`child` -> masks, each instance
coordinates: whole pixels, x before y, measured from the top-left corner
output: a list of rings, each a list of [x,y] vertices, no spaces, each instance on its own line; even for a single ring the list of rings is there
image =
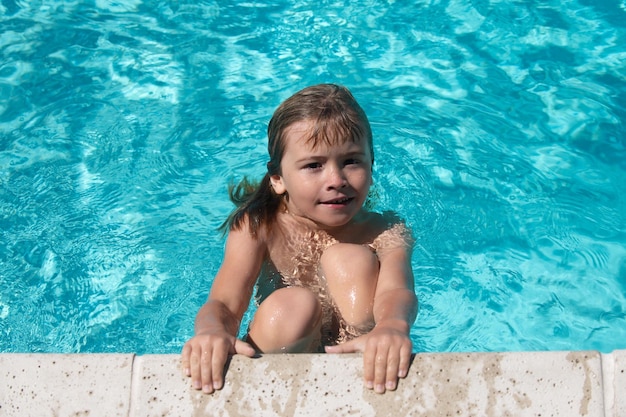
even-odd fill
[[[412,348],[409,332],[416,315],[417,301],[413,288],[413,276],[410,262],[412,243],[411,232],[392,215],[372,213],[363,208],[372,182],[373,147],[371,130],[366,115],[347,89],[333,84],[323,84],[306,88],[283,102],[275,112],[268,126],[270,160],[267,165],[267,172],[258,186],[253,186],[245,180],[231,191],[231,196],[238,205],[225,224],[229,229],[223,262],[215,278],[208,300],[197,314],[195,325],[195,336],[186,343],[182,352],[182,366],[187,376],[191,376],[193,387],[209,393],[222,388],[225,363],[229,354],[241,354],[251,357],[258,352],[363,352],[365,386],[379,393],[396,389],[398,379],[407,375]],[[259,304],[244,341],[236,338],[242,316],[247,308],[256,282]]]

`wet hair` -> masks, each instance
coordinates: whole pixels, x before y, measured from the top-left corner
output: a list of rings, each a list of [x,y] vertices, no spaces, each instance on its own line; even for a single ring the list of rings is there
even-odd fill
[[[357,142],[364,138],[366,139],[373,162],[374,158],[371,128],[366,115],[353,96],[347,88],[333,84],[320,84],[305,88],[287,99],[276,109],[268,125],[268,151],[270,159],[267,165],[267,172],[259,183],[254,183],[245,178],[238,184],[229,186],[229,196],[237,207],[222,225],[222,230],[239,229],[247,216],[251,233],[255,236],[261,226],[271,226],[281,205],[282,196],[276,194],[271,187],[270,176],[281,174],[280,164],[286,148],[286,129],[297,122],[306,120],[314,122],[309,141],[314,147],[322,143],[331,146],[343,143],[347,141]]]

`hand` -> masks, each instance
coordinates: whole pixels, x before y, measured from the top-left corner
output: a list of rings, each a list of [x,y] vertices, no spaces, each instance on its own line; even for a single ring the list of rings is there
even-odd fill
[[[364,379],[366,387],[378,393],[383,393],[387,390],[396,390],[398,378],[404,378],[408,373],[412,349],[412,343],[406,332],[395,329],[391,326],[377,325],[371,332],[367,334],[337,346],[327,346],[325,349],[327,353],[347,353],[362,352],[364,360]]]
[[[220,333],[208,333],[196,335],[185,344],[182,351],[182,368],[186,376],[190,376],[192,380],[192,386],[196,389],[202,389],[205,393],[210,394],[223,387],[224,379],[224,369],[229,354],[241,354],[251,357],[255,355],[255,349],[250,345],[225,332]]]

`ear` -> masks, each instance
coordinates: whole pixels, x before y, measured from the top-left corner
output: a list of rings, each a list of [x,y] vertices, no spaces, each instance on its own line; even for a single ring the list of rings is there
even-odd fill
[[[275,193],[279,195],[285,194],[286,190],[282,177],[279,175],[271,175],[270,178],[270,182]]]

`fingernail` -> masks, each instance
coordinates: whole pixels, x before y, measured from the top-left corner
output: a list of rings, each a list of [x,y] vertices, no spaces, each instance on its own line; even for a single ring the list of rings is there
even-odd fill
[[[183,371],[186,376],[191,376],[191,373],[189,368],[184,368]]]
[[[202,388],[202,385],[200,381],[193,381],[193,385],[194,389],[197,389],[198,390]]]
[[[400,369],[398,373],[398,377],[401,378],[407,377],[406,376],[408,372],[406,371],[408,370]]]
[[[396,383],[393,381],[387,381],[386,385],[386,389],[390,390],[394,390],[396,387]]]
[[[220,381],[217,381],[213,382],[213,388],[216,390],[218,390],[222,388],[222,382]]]
[[[378,393],[383,393],[385,392],[385,388],[383,384],[377,384],[375,387],[375,392]]]
[[[213,392],[213,388],[212,386],[207,384],[203,386],[203,392],[209,394]]]
[[[374,385],[373,381],[366,381],[365,384],[366,388],[371,389],[375,388],[374,387]]]

